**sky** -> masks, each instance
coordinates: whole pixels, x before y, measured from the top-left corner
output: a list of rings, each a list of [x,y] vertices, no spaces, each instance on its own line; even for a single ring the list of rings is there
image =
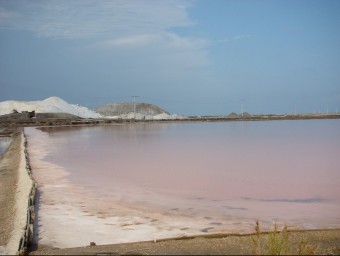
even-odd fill
[[[57,96],[71,103],[93,108],[109,103],[134,101],[131,96],[139,96],[136,101],[156,104],[171,113],[189,115],[223,115],[243,110],[254,114],[340,112],[340,1],[336,0],[99,0],[0,0],[0,101],[11,100],[41,100],[53,96]]]

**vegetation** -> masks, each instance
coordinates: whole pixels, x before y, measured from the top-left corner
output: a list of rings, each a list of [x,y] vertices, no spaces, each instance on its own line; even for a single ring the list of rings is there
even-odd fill
[[[301,241],[298,242],[298,246],[294,245],[293,241],[291,241],[288,229],[286,224],[280,232],[278,226],[275,222],[272,232],[271,230],[266,237],[261,231],[260,228],[259,221],[256,221],[255,230],[255,236],[252,237],[253,247],[253,255],[290,255],[294,254],[295,255],[314,255],[316,251],[317,247],[316,245],[312,245],[308,244],[307,239],[302,236]]]

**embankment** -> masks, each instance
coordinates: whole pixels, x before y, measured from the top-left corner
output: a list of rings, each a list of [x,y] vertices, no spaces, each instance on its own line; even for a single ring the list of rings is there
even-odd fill
[[[33,236],[34,207],[35,185],[30,170],[26,148],[26,140],[22,130],[17,132],[13,136],[13,141],[1,161],[0,167],[2,176],[6,175],[7,179],[2,182],[2,202],[6,202],[6,204],[1,204],[2,210],[1,226],[6,225],[8,227],[5,233],[1,254],[23,254],[26,252],[28,243]]]

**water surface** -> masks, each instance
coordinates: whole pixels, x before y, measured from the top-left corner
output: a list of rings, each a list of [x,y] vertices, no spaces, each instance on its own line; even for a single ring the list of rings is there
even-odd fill
[[[0,156],[2,156],[5,152],[9,146],[12,140],[11,137],[0,137]]]
[[[225,232],[251,232],[257,218],[268,228],[273,221],[301,228],[340,228],[340,190],[338,185],[340,181],[340,124],[339,120],[306,120],[300,121],[237,122],[132,124],[94,127],[74,127],[34,129],[26,129],[34,174],[40,186],[41,195],[39,221],[41,235],[36,238],[43,244],[55,243],[60,247],[84,245],[97,238],[96,244],[157,239],[172,236]],[[83,239],[65,242],[60,232],[82,235]],[[95,225],[97,230],[93,236],[85,236],[87,225],[91,228]],[[65,223],[65,228],[51,224],[57,221]],[[67,219],[74,228],[69,228]]]

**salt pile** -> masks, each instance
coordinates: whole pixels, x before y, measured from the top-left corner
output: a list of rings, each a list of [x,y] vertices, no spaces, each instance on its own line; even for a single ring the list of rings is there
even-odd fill
[[[8,101],[0,102],[0,115],[3,115],[13,113],[13,109],[19,112],[26,111],[34,111],[37,113],[67,113],[78,116],[84,118],[101,118],[101,115],[82,106],[73,104],[70,104],[58,97],[51,97],[41,101],[12,101],[14,100]]]
[[[112,119],[127,119],[146,120],[170,120],[181,119],[185,118],[184,116],[176,114],[171,114],[163,113],[155,115],[147,115],[139,113],[138,113],[131,112],[127,114],[123,114],[115,116],[106,116],[103,118]]]
[[[83,106],[76,104],[71,104],[58,97],[54,96],[41,101],[15,101],[13,100],[0,102],[0,115],[4,115],[12,113],[15,110],[19,112],[26,111],[34,111],[37,113],[67,113],[84,118],[95,118],[118,119],[126,119],[149,120],[167,120],[182,119],[185,117],[180,115],[174,114],[162,113],[158,114],[154,113],[138,113],[130,112],[126,114],[123,114],[111,116],[105,116],[101,114],[91,110]]]
[[[165,110],[158,106],[153,104],[141,102],[115,102],[96,108],[95,111],[103,115],[104,118],[113,119],[125,119],[148,120],[165,120],[182,119],[185,117],[175,114],[172,115]]]

